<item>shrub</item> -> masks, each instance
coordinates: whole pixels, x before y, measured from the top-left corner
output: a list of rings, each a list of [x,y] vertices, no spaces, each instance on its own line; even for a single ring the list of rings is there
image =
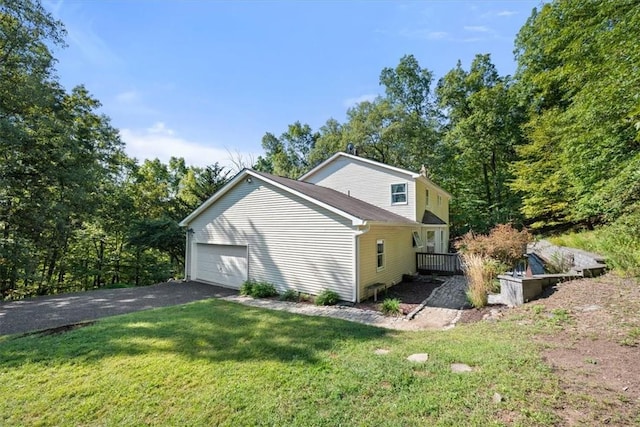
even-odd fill
[[[305,293],[300,293],[298,296],[298,301],[303,302],[311,302],[313,301],[313,297],[309,294]]]
[[[244,282],[240,288],[240,295],[247,296],[251,296],[254,284],[254,280],[248,280]]]
[[[468,253],[482,256],[492,258],[507,266],[512,266],[517,260],[521,259],[526,252],[527,244],[533,240],[532,235],[525,229],[519,231],[510,224],[499,224],[487,235],[481,235],[470,232],[461,237],[454,245],[463,254]]]
[[[324,306],[329,305],[335,305],[339,299],[339,295],[335,292],[331,290],[325,290],[315,297],[315,304]]]
[[[279,295],[274,285],[270,283],[264,282],[258,282],[253,285],[252,292],[251,296],[258,298],[265,298]]]
[[[279,295],[274,285],[270,283],[266,282],[258,282],[253,280],[249,280],[244,282],[240,289],[240,294],[250,296],[256,298],[265,298]]]
[[[462,257],[464,267],[468,282],[467,298],[472,305],[477,308],[484,307],[487,303],[488,297],[488,293],[494,289],[494,280],[496,276],[496,261],[478,254],[466,253]]]
[[[298,301],[298,294],[295,290],[290,289],[281,294],[281,295],[279,299],[282,301],[287,301],[294,302]]]
[[[401,312],[400,305],[401,301],[396,298],[386,298],[381,305],[381,310],[383,314],[388,315],[398,315],[402,314]]]

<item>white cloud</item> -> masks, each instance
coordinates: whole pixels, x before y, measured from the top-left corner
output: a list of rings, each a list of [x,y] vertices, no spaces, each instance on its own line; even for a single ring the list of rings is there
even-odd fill
[[[105,67],[120,66],[125,63],[91,27],[90,23],[83,28],[67,24],[66,26],[70,43],[77,47],[85,58],[95,66]]]
[[[449,39],[451,35],[447,32],[441,31],[433,31],[425,29],[416,29],[412,30],[404,29],[400,31],[400,36],[411,39],[415,39],[438,40],[442,40]]]
[[[140,97],[138,92],[131,90],[132,91],[128,91],[117,94],[115,98],[117,102],[124,104],[128,104],[135,103],[140,101]]]
[[[113,98],[111,105],[113,109],[121,113],[126,113],[129,115],[145,115],[147,116],[159,113],[153,108],[149,107],[143,98],[143,95],[139,92],[135,90],[129,90],[123,92],[117,93]]]
[[[126,143],[125,150],[128,155],[141,161],[157,158],[166,164],[171,157],[184,157],[186,165],[201,166],[206,166],[217,162],[222,165],[237,171],[237,162],[239,157],[250,166],[257,157],[259,153],[244,152],[211,146],[200,142],[190,141],[178,136],[175,131],[169,128],[162,122],[156,122],[151,127],[142,130],[136,129],[120,129],[122,140]]]
[[[355,97],[349,98],[343,101],[343,105],[347,108],[350,108],[355,106],[363,102],[371,102],[375,100],[375,98],[379,95],[373,94],[365,94],[358,97]]]
[[[519,12],[507,10],[504,10],[499,12],[495,15],[500,16],[511,16],[516,14]]]
[[[487,33],[492,32],[492,30],[484,26],[463,26],[464,30],[471,32],[476,32]]]

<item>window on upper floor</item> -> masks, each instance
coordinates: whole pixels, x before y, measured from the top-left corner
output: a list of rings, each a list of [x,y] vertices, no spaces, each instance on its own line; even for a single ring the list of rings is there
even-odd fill
[[[427,188],[425,191],[425,204],[426,208],[428,208],[430,203],[430,196],[429,191]]]
[[[437,197],[437,205],[440,206],[442,205],[442,197],[443,196],[439,195]]]
[[[407,204],[407,186],[406,182],[401,184],[391,184],[391,205],[400,204]]]

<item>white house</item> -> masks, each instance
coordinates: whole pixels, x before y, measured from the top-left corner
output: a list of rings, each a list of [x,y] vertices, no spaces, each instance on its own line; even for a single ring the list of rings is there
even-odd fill
[[[338,153],[297,180],[289,179],[247,169],[242,171],[179,224],[188,228],[185,272],[186,278],[238,289],[246,279],[271,282],[281,291],[289,289],[316,295],[327,288],[337,292],[342,299],[354,302],[369,298],[373,284],[393,285],[401,281],[402,275],[416,273],[416,252],[445,252],[448,239],[448,207],[450,195],[422,175],[344,153]]]

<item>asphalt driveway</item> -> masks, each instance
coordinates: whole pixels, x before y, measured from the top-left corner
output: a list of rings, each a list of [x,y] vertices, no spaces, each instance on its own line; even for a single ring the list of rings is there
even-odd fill
[[[55,328],[110,316],[155,308],[182,304],[194,301],[217,297],[218,298],[237,294],[237,291],[197,282],[169,282],[149,286],[118,289],[105,289],[76,293],[38,297],[16,301],[0,303],[0,335],[16,334]]]

